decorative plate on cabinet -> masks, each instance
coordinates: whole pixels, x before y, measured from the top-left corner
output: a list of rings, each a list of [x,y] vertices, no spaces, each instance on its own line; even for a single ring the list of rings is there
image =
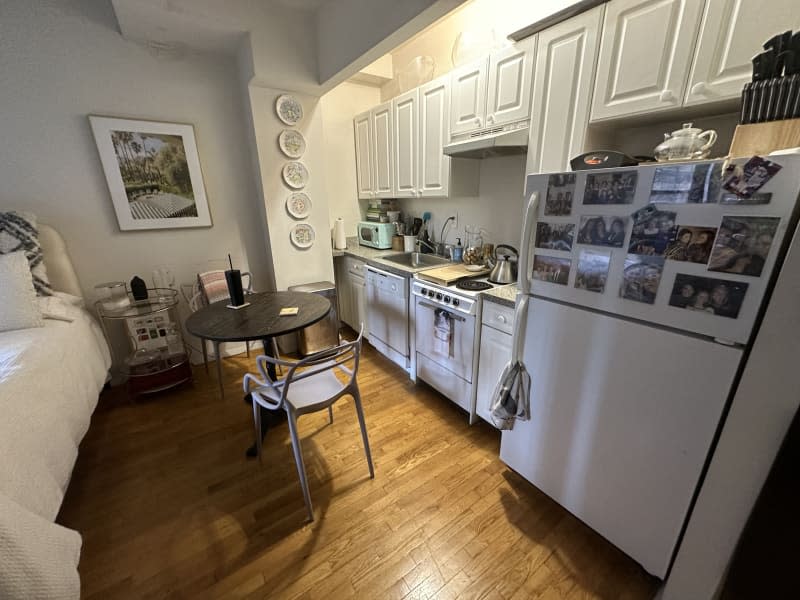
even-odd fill
[[[301,189],[305,187],[307,183],[309,175],[307,168],[300,162],[293,161],[285,164],[282,170],[282,176],[285,183],[292,189]]]
[[[310,248],[313,244],[315,239],[315,233],[313,228],[308,223],[298,223],[291,228],[290,235],[291,242],[298,248],[303,249]]]
[[[303,192],[296,192],[289,196],[286,201],[286,208],[289,214],[296,219],[302,219],[308,217],[312,206],[309,196]]]
[[[277,115],[281,121],[290,126],[298,123],[303,117],[303,108],[299,101],[291,95],[280,95],[276,101],[276,111]]]
[[[298,159],[304,154],[306,147],[306,142],[303,136],[300,132],[295,130],[285,129],[280,134],[278,140],[281,151],[289,158]]]

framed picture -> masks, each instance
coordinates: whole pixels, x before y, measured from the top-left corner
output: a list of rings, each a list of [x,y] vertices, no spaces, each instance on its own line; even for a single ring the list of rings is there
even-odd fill
[[[121,230],[137,230],[200,227],[210,227],[212,224],[192,125],[125,119],[90,115],[89,119],[98,149],[118,221]]]

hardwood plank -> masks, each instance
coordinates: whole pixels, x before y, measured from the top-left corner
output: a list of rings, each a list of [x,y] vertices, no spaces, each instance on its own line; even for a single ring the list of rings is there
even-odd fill
[[[415,385],[396,367],[366,345],[359,379],[377,478],[370,481],[352,401],[337,402],[332,426],[324,413],[303,416],[299,423],[316,521],[308,525],[285,423],[270,429],[265,440],[263,465],[244,457],[244,450],[252,441],[252,415],[241,399],[241,377],[255,362],[242,356],[223,360],[226,401],[219,400],[214,374],[196,368],[193,384],[130,405],[117,388],[104,393],[82,447],[58,522],[82,532],[84,542],[80,566],[83,597],[90,598],[602,598],[650,599],[657,583],[635,563],[503,465],[498,459],[499,433],[485,423],[469,427],[465,413],[424,384]]]

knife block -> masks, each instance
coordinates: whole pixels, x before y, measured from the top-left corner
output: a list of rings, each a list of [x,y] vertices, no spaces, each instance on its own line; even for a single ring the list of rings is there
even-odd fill
[[[737,125],[730,147],[729,158],[750,157],[757,155],[763,156],[777,150],[800,147],[800,118],[742,125]]]

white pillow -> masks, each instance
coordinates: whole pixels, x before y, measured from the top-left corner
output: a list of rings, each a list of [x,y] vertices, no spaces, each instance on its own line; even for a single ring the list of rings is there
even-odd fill
[[[0,332],[18,329],[23,329],[43,326],[41,311],[37,300],[30,268],[25,253],[20,251],[0,256]]]

